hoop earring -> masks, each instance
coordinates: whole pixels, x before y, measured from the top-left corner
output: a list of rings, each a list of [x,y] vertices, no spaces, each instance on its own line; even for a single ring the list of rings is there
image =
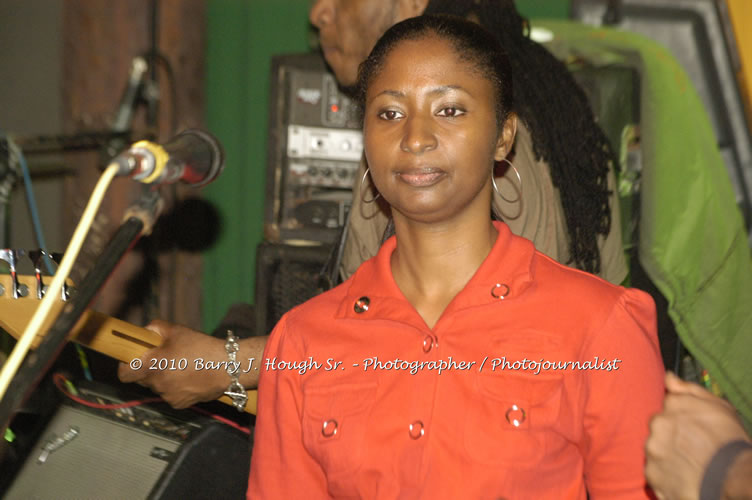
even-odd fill
[[[366,179],[366,178],[370,172],[370,167],[367,167],[367,168],[361,180],[360,186],[361,202],[369,204],[374,202],[381,196],[379,192],[371,199],[370,200],[366,200],[363,194],[363,185]]]
[[[495,182],[495,178],[492,173],[492,181],[493,187],[497,194],[505,201],[509,203],[516,203],[521,201],[522,197],[522,180],[519,172],[509,159],[504,158],[500,161],[507,162],[512,170],[513,170],[518,179],[519,187],[515,186],[513,182],[509,181],[517,192],[518,196],[514,200],[510,200],[505,197],[500,191],[497,186]],[[506,176],[502,177],[506,179]]]
[[[519,217],[522,213],[523,204],[522,185],[522,180],[519,172],[510,160],[503,158],[501,162],[507,162],[509,166],[514,172],[518,179],[519,186],[516,186],[510,179],[509,181],[517,193],[517,198],[510,200],[504,196],[498,188],[492,170],[492,184],[494,189],[501,199],[511,204],[519,202],[520,208],[517,214],[513,217],[503,213],[500,209],[498,210],[503,218],[509,220],[513,220]]]

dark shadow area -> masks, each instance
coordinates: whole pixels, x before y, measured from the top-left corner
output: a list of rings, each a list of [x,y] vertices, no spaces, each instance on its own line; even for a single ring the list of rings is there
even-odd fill
[[[153,289],[160,276],[158,259],[159,255],[167,252],[182,251],[194,253],[205,251],[216,243],[223,229],[222,217],[214,205],[206,200],[198,198],[185,198],[177,202],[174,207],[159,218],[151,235],[141,239],[132,251],[143,255],[143,268],[129,280],[125,288],[127,298],[116,312],[115,317],[124,318],[133,308],[142,307],[146,312],[153,299]],[[144,324],[150,319],[145,312]]]
[[[678,373],[679,365],[681,344],[672,320],[668,314],[668,301],[661,293],[647,275],[636,256],[630,256],[631,268],[631,286],[649,293],[655,302],[657,315],[657,329],[661,353],[664,365],[666,369]]]
[[[155,249],[159,252],[170,250],[177,250],[191,252],[202,252],[213,246],[217,241],[222,230],[222,218],[215,206],[207,200],[196,198],[186,198],[179,201],[171,210],[160,217],[150,238]]]

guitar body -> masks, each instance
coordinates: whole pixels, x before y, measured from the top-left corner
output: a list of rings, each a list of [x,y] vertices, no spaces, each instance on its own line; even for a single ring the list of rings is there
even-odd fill
[[[113,358],[126,363],[141,356],[148,350],[161,345],[161,337],[155,332],[91,310],[87,309],[69,333],[68,340],[73,341]],[[17,285],[27,290],[27,295],[14,298],[12,291],[15,285],[11,275],[0,275],[0,286],[4,292],[0,296],[0,326],[16,339],[21,336],[39,304],[37,296],[37,282],[34,276],[17,275]],[[46,333],[67,303],[61,300],[55,303],[41,331]],[[249,391],[245,412],[256,414],[257,391]],[[232,400],[225,395],[218,400],[232,406]],[[38,336],[32,343],[32,348],[36,348],[44,336]]]

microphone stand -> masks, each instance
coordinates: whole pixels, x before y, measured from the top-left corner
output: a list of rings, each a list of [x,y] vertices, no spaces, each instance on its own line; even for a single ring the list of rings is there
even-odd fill
[[[127,211],[123,222],[79,286],[68,304],[44,337],[37,349],[26,357],[4,397],[0,402],[0,429],[4,429],[9,425],[14,414],[31,394],[57,357],[62,349],[69,331],[74,326],[121,259],[142,235],[149,234],[162,208],[162,201],[157,190],[145,185],[141,196]]]
[[[7,140],[0,137],[0,248],[7,248],[9,245],[9,227],[10,197],[18,175],[17,169],[12,162]]]

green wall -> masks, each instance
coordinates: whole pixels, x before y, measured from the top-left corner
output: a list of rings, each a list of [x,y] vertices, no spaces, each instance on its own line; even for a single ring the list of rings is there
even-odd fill
[[[219,138],[225,148],[226,164],[223,174],[204,191],[205,197],[217,206],[222,217],[222,230],[218,244],[205,254],[203,276],[203,303],[202,314],[204,331],[211,331],[231,304],[238,302],[253,303],[256,246],[262,240],[265,195],[266,135],[268,117],[269,67],[272,54],[306,51],[308,47],[308,28],[307,13],[310,0],[210,0],[207,5],[208,26],[207,65],[207,122],[209,130]]]
[[[523,15],[529,18],[545,18],[560,19],[569,17],[571,0],[516,0],[516,4],[519,11]]]
[[[202,316],[204,331],[212,331],[229,306],[236,302],[252,303],[255,283],[255,251],[263,236],[266,157],[266,131],[268,118],[269,66],[272,55],[307,51],[309,46],[309,32],[307,14],[311,0],[208,0],[207,7],[207,128],[218,137],[225,148],[226,169],[216,182],[206,188],[204,194],[219,210],[222,217],[222,230],[218,243],[204,255]],[[570,0],[518,0],[518,9],[529,17],[567,18]]]

